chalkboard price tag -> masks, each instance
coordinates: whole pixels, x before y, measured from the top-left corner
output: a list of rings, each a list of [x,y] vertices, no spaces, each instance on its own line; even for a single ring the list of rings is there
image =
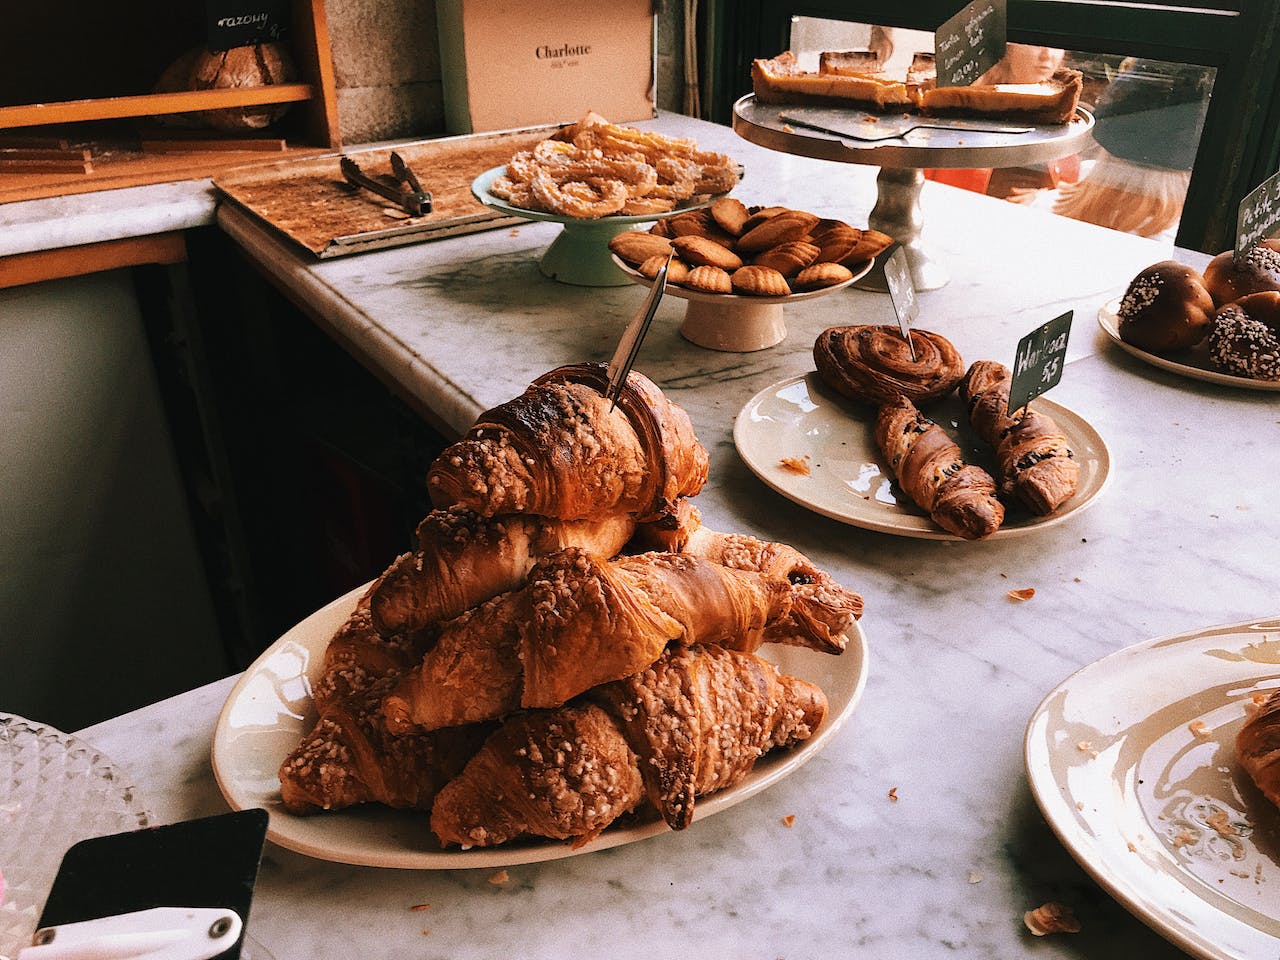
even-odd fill
[[[1073,312],[1068,311],[1023,337],[1018,343],[1012,375],[1007,412],[1011,414],[1050,389],[1060,381],[1063,371]]]
[[[1280,224],[1280,172],[1261,184],[1246,196],[1238,206],[1236,241],[1233,256],[1238,260],[1246,255],[1250,249],[1262,241],[1275,235]]]
[[[910,329],[918,316],[919,310],[916,294],[905,249],[901,245],[897,245],[884,262],[883,269],[887,287],[903,337],[911,344]]]
[[[213,53],[238,47],[282,40],[290,22],[290,0],[206,0],[206,18],[207,48]]]
[[[968,86],[1003,58],[1006,46],[1007,24],[1006,0],[974,0],[935,30],[935,58],[938,86]]]

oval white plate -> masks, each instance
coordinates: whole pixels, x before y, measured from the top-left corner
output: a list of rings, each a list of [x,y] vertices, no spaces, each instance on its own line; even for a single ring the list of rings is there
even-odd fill
[[[865,417],[856,416],[854,403],[825,388],[816,370],[775,383],[756,394],[740,411],[734,425],[734,442],[743,461],[764,483],[782,495],[822,515],[873,531],[923,539],[962,540],[936,526],[921,510],[896,498],[873,435],[874,415],[868,407]],[[1110,456],[1102,439],[1086,421],[1068,409],[1041,397],[1032,402],[1055,420],[1069,440],[1081,467],[1077,493],[1047,518],[1009,511],[1004,524],[989,540],[1027,534],[1061,522],[1089,506],[1104,486],[1110,470]],[[959,398],[953,395],[928,408],[926,412],[958,440],[968,462],[982,463],[991,457],[966,440],[968,432]],[[808,476],[783,467],[786,457],[806,463]]]
[[[373,805],[306,817],[291,815],[280,805],[278,767],[316,721],[309,694],[330,637],[349,616],[364,586],[326,605],[284,634],[247,669],[229,694],[216,723],[211,762],[220,789],[233,810],[262,807],[269,811],[268,839],[285,848],[320,859],[370,866],[416,869],[443,869],[495,867],[565,858],[629,843],[667,832],[661,820],[607,830],[597,839],[576,849],[556,841],[516,843],[491,849],[443,850],[429,828],[427,814],[394,810]],[[697,801],[694,820],[708,817],[750,797],[792,773],[830,741],[851,714],[865,685],[867,648],[864,634],[856,627],[845,652],[837,657],[788,646],[767,646],[760,651],[786,672],[818,684],[829,699],[829,715],[814,737],[792,750],[768,754],[739,785]]]
[[[1252,693],[1280,687],[1280,619],[1218,627],[1138,644],[1108,656],[1080,670],[1050,693],[1031,716],[1025,736],[1025,762],[1032,792],[1051,827],[1080,864],[1125,907],[1180,948],[1206,960],[1276,957],[1280,925],[1280,900],[1274,887],[1280,867],[1280,813],[1254,786],[1235,760],[1234,741]]]
[[[1207,356],[1202,348],[1183,351],[1178,354],[1181,360],[1150,353],[1124,341],[1120,338],[1118,311],[1121,298],[1116,298],[1099,308],[1098,321],[1101,328],[1116,345],[1130,354],[1156,367],[1194,379],[1217,384],[1246,389],[1274,391],[1280,390],[1280,381],[1266,381],[1226,374],[1209,367]]]

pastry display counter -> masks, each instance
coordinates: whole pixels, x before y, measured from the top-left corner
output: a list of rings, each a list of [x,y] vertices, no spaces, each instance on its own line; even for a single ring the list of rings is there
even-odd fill
[[[275,956],[343,957],[358,954],[470,957],[651,956],[774,957],[841,955],[999,957],[1244,956],[1224,912],[1186,912],[1158,895],[1136,908],[1104,858],[1088,860],[1088,844],[1064,845],[1034,796],[1053,775],[1027,766],[1023,738],[1033,715],[1045,724],[1044,698],[1080,669],[1142,641],[1277,615],[1273,554],[1280,526],[1270,495],[1277,427],[1273,393],[1227,388],[1151,366],[1116,348],[1095,318],[1138,270],[1173,253],[1165,246],[927,182],[920,193],[933,253],[953,279],[942,289],[920,293],[919,327],[945,334],[966,359],[1012,362],[1019,337],[1068,310],[1075,311],[1064,376],[1048,397],[1080,418],[1106,444],[1110,474],[1089,508],[1021,536],[969,543],[897,535],[828,517],[761,482],[734,447],[735,418],[762,390],[813,370],[813,340],[829,325],[895,322],[887,295],[851,287],[816,299],[792,315],[782,344],[742,355],[703,349],[679,336],[683,301],[664,301],[635,364],[686,410],[710,457],[710,482],[695,501],[709,527],[790,543],[865,598],[866,679],[855,709],[817,755],[766,789],[688,828],[565,859],[469,869],[407,870],[348,865],[267,847],[248,931]],[[218,222],[270,279],[394,389],[453,435],[466,431],[478,413],[520,393],[534,378],[564,363],[607,360],[646,291],[640,286],[579,289],[543,278],[536,261],[559,225],[536,223],[324,262],[308,261],[235,207],[223,205]],[[210,767],[210,737],[237,678],[228,679],[78,732],[128,771],[160,823],[227,810]],[[810,209],[863,226],[876,199],[876,169],[797,157],[754,146],[722,127],[664,115],[646,125],[732,154],[747,171],[737,196]],[[1056,766],[1107,763],[1102,716],[1091,734],[1078,724],[1057,734]],[[1023,914],[1054,901],[1070,907],[1081,929],[1036,937]],[[1258,642],[1222,655],[1255,662],[1247,685],[1278,675],[1264,628],[1239,633]],[[1275,934],[1274,862],[1262,859],[1248,912]],[[1155,819],[1130,836],[1136,858],[1162,843]],[[1258,838],[1276,829],[1276,810],[1250,807]],[[1207,925],[1189,932],[1185,917],[1207,915]],[[1177,251],[1198,267],[1208,258]]]

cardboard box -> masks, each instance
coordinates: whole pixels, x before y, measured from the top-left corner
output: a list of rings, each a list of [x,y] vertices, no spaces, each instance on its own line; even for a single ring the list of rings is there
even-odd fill
[[[652,0],[611,0],[606,4],[565,0],[438,0],[436,7],[440,38],[446,127],[452,135],[574,121],[591,109],[613,122],[635,121],[655,116],[655,15]]]

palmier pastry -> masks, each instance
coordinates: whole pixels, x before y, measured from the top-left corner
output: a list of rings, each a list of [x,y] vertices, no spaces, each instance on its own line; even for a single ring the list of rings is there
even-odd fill
[[[951,392],[964,376],[965,368],[958,351],[944,336],[912,328],[910,346],[896,326],[856,325],[830,328],[819,335],[814,345],[813,354],[818,373],[826,384],[846,397],[876,406],[903,395],[917,404],[935,400]]]
[[[1211,324],[1207,340],[1210,363],[1216,368],[1228,374],[1266,381],[1280,380],[1280,292],[1270,291],[1247,295],[1219,310]]]
[[[1237,261],[1233,251],[1226,251],[1213,258],[1204,270],[1204,282],[1215,303],[1219,307],[1253,293],[1272,291],[1280,291],[1280,239],[1262,241],[1251,248]]]
[[[1238,731],[1235,742],[1237,758],[1254,783],[1273,804],[1280,806],[1280,690],[1276,690],[1261,703]]]
[[[1169,260],[1156,263],[1142,270],[1129,284],[1117,310],[1119,336],[1124,342],[1153,353],[1164,353],[1189,348],[1204,339],[1215,310],[1213,298],[1206,286],[1204,277],[1195,269],[1176,261]]]

